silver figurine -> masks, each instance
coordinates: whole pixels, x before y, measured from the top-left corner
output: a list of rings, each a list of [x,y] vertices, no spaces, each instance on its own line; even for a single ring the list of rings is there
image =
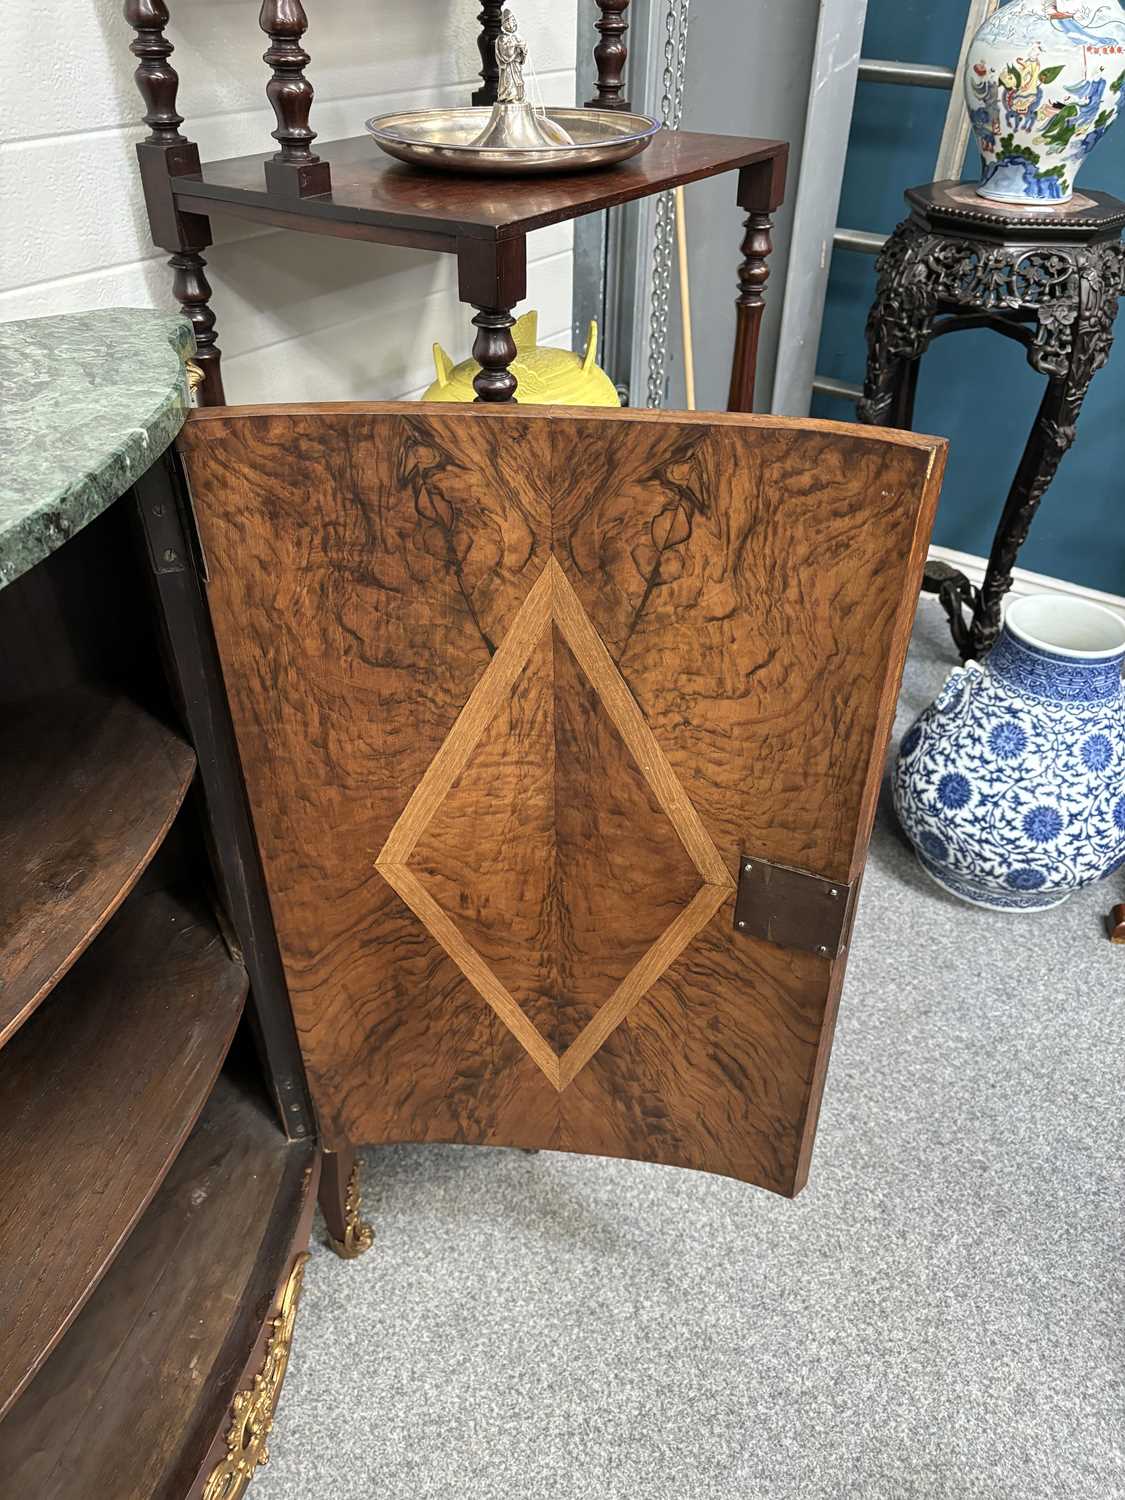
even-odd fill
[[[537,111],[526,99],[523,69],[528,59],[526,44],[518,34],[516,20],[511,10],[505,7],[501,16],[501,31],[496,44],[496,56],[499,69],[497,101],[483,130],[470,144],[475,146],[521,151],[540,151],[546,148],[574,145],[573,137],[541,111]]]

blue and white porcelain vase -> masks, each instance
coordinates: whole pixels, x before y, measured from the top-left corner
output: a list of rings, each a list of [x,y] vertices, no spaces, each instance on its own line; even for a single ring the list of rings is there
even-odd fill
[[[1038,594],[1011,603],[999,641],[982,665],[972,661],[953,671],[939,695],[904,737],[894,772],[894,807],[925,871],[943,888],[975,904],[1010,910],[1048,909],[1125,864],[1125,700],[1122,693],[1122,665],[1125,660],[1125,621],[1102,605]]]
[[[1125,14],[1118,0],[1010,0],[985,21],[970,44],[963,85],[984,168],[978,194],[1002,202],[1047,207],[1070,200],[1079,167],[1116,118],[1125,81]]]

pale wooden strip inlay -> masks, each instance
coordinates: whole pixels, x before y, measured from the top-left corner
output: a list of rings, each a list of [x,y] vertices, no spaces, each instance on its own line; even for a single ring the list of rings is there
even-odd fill
[[[704,879],[729,891],[736,885],[722,858],[591,621],[570,582],[554,558],[547,568],[554,583],[553,616],[570,646],[685,847]]]
[[[553,593],[550,571],[553,561],[538,577],[515,617],[510,628],[391,831],[375,863],[381,869],[383,862],[402,866],[408,860],[424,830],[465,765],[486,728],[506,700],[550,618]]]
[[[558,1089],[565,1089],[611,1034],[707,924],[731,894],[727,887],[709,883],[702,886],[691,901],[642,957],[562,1056],[558,1063]]]
[[[406,867],[379,863],[380,872],[458,967],[470,983],[509,1029],[555,1088],[560,1088],[558,1057],[492,970],[414,874]]]

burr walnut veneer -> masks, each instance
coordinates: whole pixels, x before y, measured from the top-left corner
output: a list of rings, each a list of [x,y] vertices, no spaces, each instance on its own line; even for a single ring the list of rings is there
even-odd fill
[[[290,993],[324,1140],[341,1153],[357,1142],[442,1141],[570,1150],[704,1168],[792,1195],[806,1177],[847,946],[820,942],[802,892],[849,901],[862,868],[944,455],[940,441],[818,423],[727,416],[354,405],[197,411],[180,436],[209,573],[209,600]],[[778,889],[797,893],[775,921],[735,918],[735,891],[745,865],[778,869]]]

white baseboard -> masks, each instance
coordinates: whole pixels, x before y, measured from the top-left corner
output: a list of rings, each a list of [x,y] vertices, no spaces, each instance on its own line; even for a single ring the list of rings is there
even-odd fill
[[[1009,597],[1046,593],[1092,601],[1108,607],[1125,617],[1125,597],[1098,590],[1016,567],[1013,571],[1013,584]],[[931,546],[928,554],[931,559],[944,562],[958,569],[977,587],[983,582],[987,563],[985,558],[940,546]]]

